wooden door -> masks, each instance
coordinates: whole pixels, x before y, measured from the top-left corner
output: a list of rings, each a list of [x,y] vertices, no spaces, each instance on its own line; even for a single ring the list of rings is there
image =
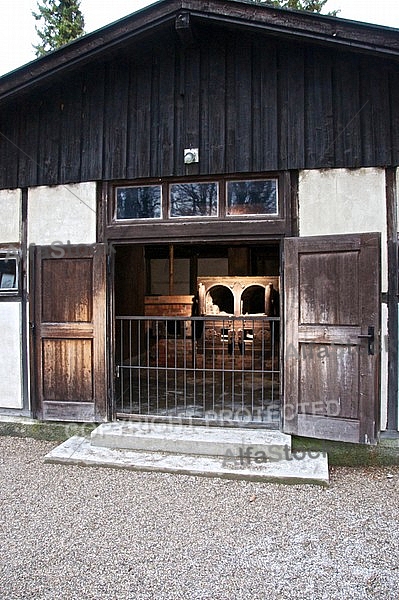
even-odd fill
[[[91,246],[43,246],[34,248],[34,259],[31,265],[31,289],[33,293],[33,342],[35,410],[37,416],[44,420],[76,421],[85,422],[102,421],[106,419],[107,376],[106,367],[106,259],[105,246],[98,244]]]
[[[379,368],[380,258],[380,235],[376,233],[287,239],[284,246],[285,262],[285,325],[284,398],[283,422],[285,432],[302,436],[359,443],[375,443],[378,427],[379,395]]]

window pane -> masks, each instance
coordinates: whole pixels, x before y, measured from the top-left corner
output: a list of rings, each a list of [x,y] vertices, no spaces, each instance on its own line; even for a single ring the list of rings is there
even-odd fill
[[[277,179],[270,179],[268,180],[253,180],[228,182],[227,187],[227,215],[259,215],[278,214],[277,195]]]
[[[117,188],[116,193],[116,219],[152,219],[161,217],[161,186],[155,185],[153,186],[140,186]]]
[[[17,258],[0,258],[0,291],[14,291],[18,289],[17,274]]]
[[[218,190],[217,183],[213,182],[207,183],[198,183],[176,184],[171,185],[170,190],[170,217],[199,217],[203,216],[212,217],[217,216],[218,212]]]

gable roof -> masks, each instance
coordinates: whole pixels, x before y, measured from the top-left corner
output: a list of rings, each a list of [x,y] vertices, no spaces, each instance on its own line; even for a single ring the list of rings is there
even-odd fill
[[[0,100],[4,100],[41,83],[49,81],[54,76],[88,63],[105,55],[109,52],[146,37],[157,34],[160,28],[175,25],[177,30],[189,31],[196,23],[218,24],[231,28],[241,28],[249,32],[256,32],[279,37],[375,55],[399,60],[399,30],[391,28],[363,23],[302,11],[279,9],[268,6],[237,0],[160,0],[153,4],[92,33],[86,35],[0,78]]]

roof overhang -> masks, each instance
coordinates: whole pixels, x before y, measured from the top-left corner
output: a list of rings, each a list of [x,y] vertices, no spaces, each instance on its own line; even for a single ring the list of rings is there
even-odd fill
[[[369,54],[376,56],[399,60],[399,30],[301,11],[284,10],[247,2],[234,0],[160,0],[160,1],[75,41],[0,78],[0,100],[4,100],[43,83],[50,83],[52,78],[102,57],[108,53],[147,36],[155,35],[160,29],[168,25],[172,26],[181,13],[188,13],[190,24],[203,23],[216,24],[230,28],[241,28],[249,32],[256,32],[277,37]]]

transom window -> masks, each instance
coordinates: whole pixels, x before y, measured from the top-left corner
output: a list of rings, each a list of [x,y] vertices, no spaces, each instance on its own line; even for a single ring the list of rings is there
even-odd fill
[[[232,219],[241,218],[271,218],[279,216],[279,189],[277,177],[240,179],[205,181],[187,181],[126,185],[115,185],[114,221],[129,221],[163,219],[162,220],[224,218]]]

